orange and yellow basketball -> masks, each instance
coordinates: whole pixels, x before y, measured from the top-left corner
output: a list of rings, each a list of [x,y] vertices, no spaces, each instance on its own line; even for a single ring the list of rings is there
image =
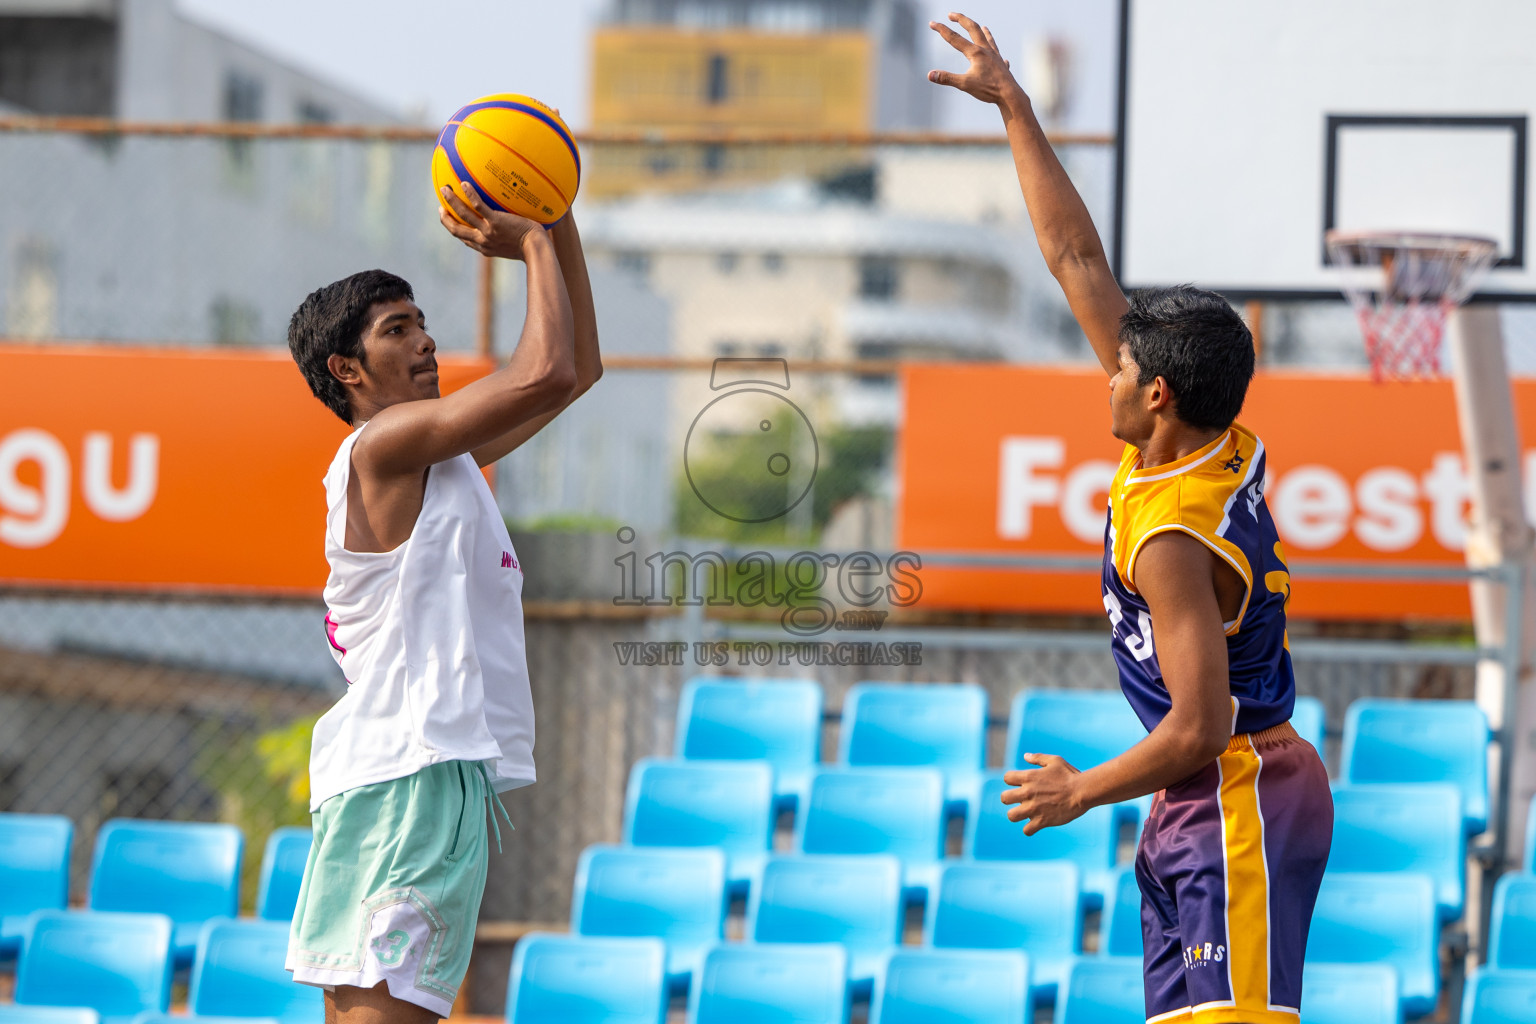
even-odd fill
[[[431,166],[434,189],[441,203],[441,187],[446,184],[463,199],[460,181],[468,181],[483,202],[493,209],[512,212],[549,226],[564,217],[576,195],[580,178],[580,156],[571,130],[553,109],[530,97],[516,94],[496,94],[478,99],[455,112],[439,134]]]

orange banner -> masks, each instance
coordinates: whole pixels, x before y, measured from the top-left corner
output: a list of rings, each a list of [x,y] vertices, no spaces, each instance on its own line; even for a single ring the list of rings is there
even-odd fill
[[[1325,561],[1463,563],[1468,491],[1451,384],[1445,381],[1375,384],[1364,378],[1263,373],[1254,381],[1240,420],[1265,441],[1268,468],[1267,497],[1289,559],[1298,567],[1291,613],[1297,617],[1366,620],[1463,619],[1471,615],[1466,585],[1307,579],[1305,565]],[[903,372],[905,406],[898,458],[902,497],[897,514],[898,547],[918,552],[944,550],[1014,554],[1102,554],[1107,489],[1123,446],[1110,435],[1107,378],[1098,371],[989,366],[923,365]],[[923,606],[1040,612],[1101,611],[1099,583],[1085,574],[948,570],[923,567]],[[1536,379],[1514,382],[1517,417],[1536,423]],[[1536,480],[1536,450],[1529,450],[1523,468],[1528,491]],[[1536,509],[1536,492],[1525,503]]]
[[[313,397],[286,350],[214,351],[102,347],[0,346],[6,370],[0,378],[0,583],[18,584],[316,594],[328,574],[323,551],[325,503],[322,478],[348,428]],[[479,359],[439,357],[442,390],[446,393],[486,373],[491,364]]]

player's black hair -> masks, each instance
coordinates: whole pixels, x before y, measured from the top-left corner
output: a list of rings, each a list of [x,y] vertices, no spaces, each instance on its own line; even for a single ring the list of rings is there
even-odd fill
[[[414,300],[412,288],[404,279],[382,270],[375,269],[357,273],[313,291],[303,301],[291,318],[288,333],[289,350],[315,396],[344,421],[351,424],[349,403],[344,385],[329,371],[327,360],[334,354],[362,360],[366,369],[363,333],[367,326],[369,311],[375,304],[403,300]]]
[[[1145,386],[1161,375],[1172,389],[1175,414],[1186,423],[1199,428],[1225,429],[1238,417],[1254,372],[1255,356],[1252,334],[1237,312],[1218,294],[1186,285],[1173,287],[1144,289],[1129,296],[1130,309],[1120,319],[1119,336],[1139,369],[1138,385]]]

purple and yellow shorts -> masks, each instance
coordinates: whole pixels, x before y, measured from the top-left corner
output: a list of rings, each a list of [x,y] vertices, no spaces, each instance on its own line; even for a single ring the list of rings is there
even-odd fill
[[[1147,1024],[1296,1024],[1299,1016],[1303,963],[1309,925],[1331,844],[1333,807],[1326,771],[1317,752],[1287,722],[1261,732],[1233,736],[1224,755],[1188,779],[1157,794],[1141,836],[1135,867],[1141,893]]]

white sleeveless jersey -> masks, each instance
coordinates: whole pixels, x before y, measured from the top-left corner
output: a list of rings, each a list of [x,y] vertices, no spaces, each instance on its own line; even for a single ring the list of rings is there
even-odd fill
[[[409,538],[391,552],[355,552],[345,549],[350,456],[362,427],[343,441],[325,477],[328,507],[325,548],[331,572],[323,594],[328,608],[325,625],[331,649],[347,680],[347,693],[315,723],[310,764],[312,811],[328,797],[349,789],[408,776],[429,765],[450,760],[486,761],[498,791],[533,783],[534,719],[527,668],[521,599],[522,572],[505,525],[488,486],[472,456],[465,454],[429,467],[421,509]]]

